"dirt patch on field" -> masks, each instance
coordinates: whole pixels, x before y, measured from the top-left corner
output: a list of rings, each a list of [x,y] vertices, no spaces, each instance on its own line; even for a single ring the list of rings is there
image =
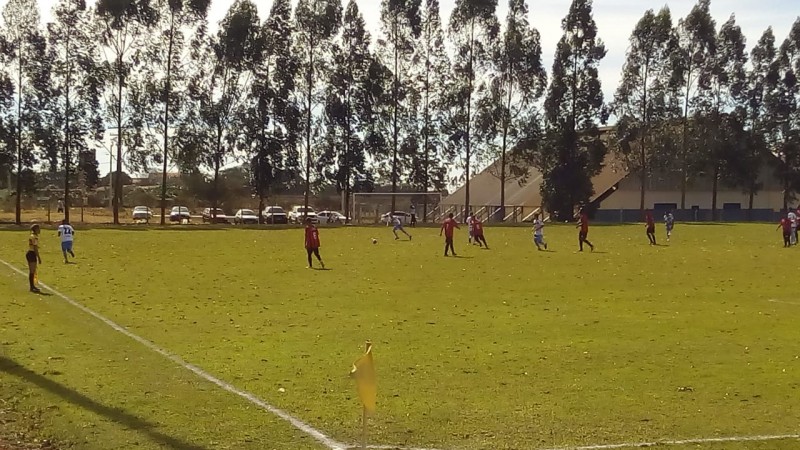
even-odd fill
[[[48,441],[29,443],[22,441],[18,441],[14,443],[6,440],[0,439],[0,450],[56,450],[59,448],[54,445]]]
[[[9,401],[0,397],[0,450],[59,450],[61,447],[54,444],[51,440],[42,437],[44,434],[40,432],[40,421],[36,413],[30,413],[24,414],[16,408],[14,400]]]

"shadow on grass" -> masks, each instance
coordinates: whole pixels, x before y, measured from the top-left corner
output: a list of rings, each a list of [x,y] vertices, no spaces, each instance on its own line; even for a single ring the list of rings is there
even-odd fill
[[[165,434],[157,430],[158,425],[147,421],[121,409],[104,405],[76,391],[36,373],[6,357],[0,355],[0,371],[20,379],[25,382],[33,384],[46,391],[59,397],[65,401],[102,416],[126,427],[146,435],[152,440],[168,448],[183,450],[206,450],[205,448]]]
[[[32,292],[33,294],[41,296],[45,296],[48,297],[54,295],[44,290],[40,290],[39,292]]]

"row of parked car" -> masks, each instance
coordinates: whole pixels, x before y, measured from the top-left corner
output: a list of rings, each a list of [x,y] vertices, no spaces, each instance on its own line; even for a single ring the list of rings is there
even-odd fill
[[[262,213],[264,223],[271,224],[277,224],[302,223],[306,218],[311,219],[313,223],[344,223],[346,219],[344,215],[336,211],[328,210],[317,212],[311,207],[307,208],[303,206],[295,206],[287,213],[281,206],[266,206]],[[203,223],[232,224],[259,224],[259,213],[251,209],[240,209],[232,216],[228,216],[222,208],[205,208],[201,215]],[[171,210],[169,216],[170,222],[182,223],[191,221],[192,216],[188,207],[182,206],[174,206]],[[132,211],[132,220],[148,222],[154,215],[152,210],[146,206],[136,206]]]

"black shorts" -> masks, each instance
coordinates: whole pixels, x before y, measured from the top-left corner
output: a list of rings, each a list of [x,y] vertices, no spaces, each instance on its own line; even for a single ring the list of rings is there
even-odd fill
[[[453,237],[445,237],[445,243],[448,244],[453,244]]]
[[[36,263],[37,261],[37,257],[35,252],[33,251],[28,251],[26,254],[26,261],[29,263]]]
[[[655,226],[648,226],[646,232],[650,234],[656,233],[655,232]]]
[[[586,240],[587,236],[588,236],[588,232],[580,232],[579,235],[579,239],[582,240]]]

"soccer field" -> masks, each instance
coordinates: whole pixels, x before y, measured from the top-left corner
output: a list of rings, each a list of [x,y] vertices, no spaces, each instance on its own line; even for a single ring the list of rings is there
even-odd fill
[[[797,449],[797,438],[747,442],[746,437],[800,434],[800,378],[798,249],[783,249],[780,233],[768,225],[678,225],[670,245],[648,247],[643,226],[595,226],[589,236],[598,251],[577,253],[576,230],[571,226],[549,226],[545,233],[551,252],[536,252],[529,228],[486,228],[490,251],[467,246],[465,230],[455,232],[459,258],[445,258],[437,228],[410,229],[414,241],[394,241],[389,228],[321,228],[322,255],[329,270],[306,270],[302,230],[179,229],[76,230],[76,264],[63,265],[55,230],[43,229],[41,279],[46,285],[196,368],[289,414],[338,443],[359,443],[361,408],[348,372],[368,339],[372,341],[379,386],[378,410],[370,423],[369,444],[450,450],[493,449],[606,448],[599,445],[693,439],[700,442],[671,445],[677,449]],[[117,330],[58,295],[40,296],[28,293],[26,277],[0,263],[0,425],[8,432],[53,439],[67,449],[325,449],[325,444],[249,400],[233,394]],[[24,271],[27,232],[0,232],[0,259]],[[712,443],[706,439],[733,437],[733,441]]]

